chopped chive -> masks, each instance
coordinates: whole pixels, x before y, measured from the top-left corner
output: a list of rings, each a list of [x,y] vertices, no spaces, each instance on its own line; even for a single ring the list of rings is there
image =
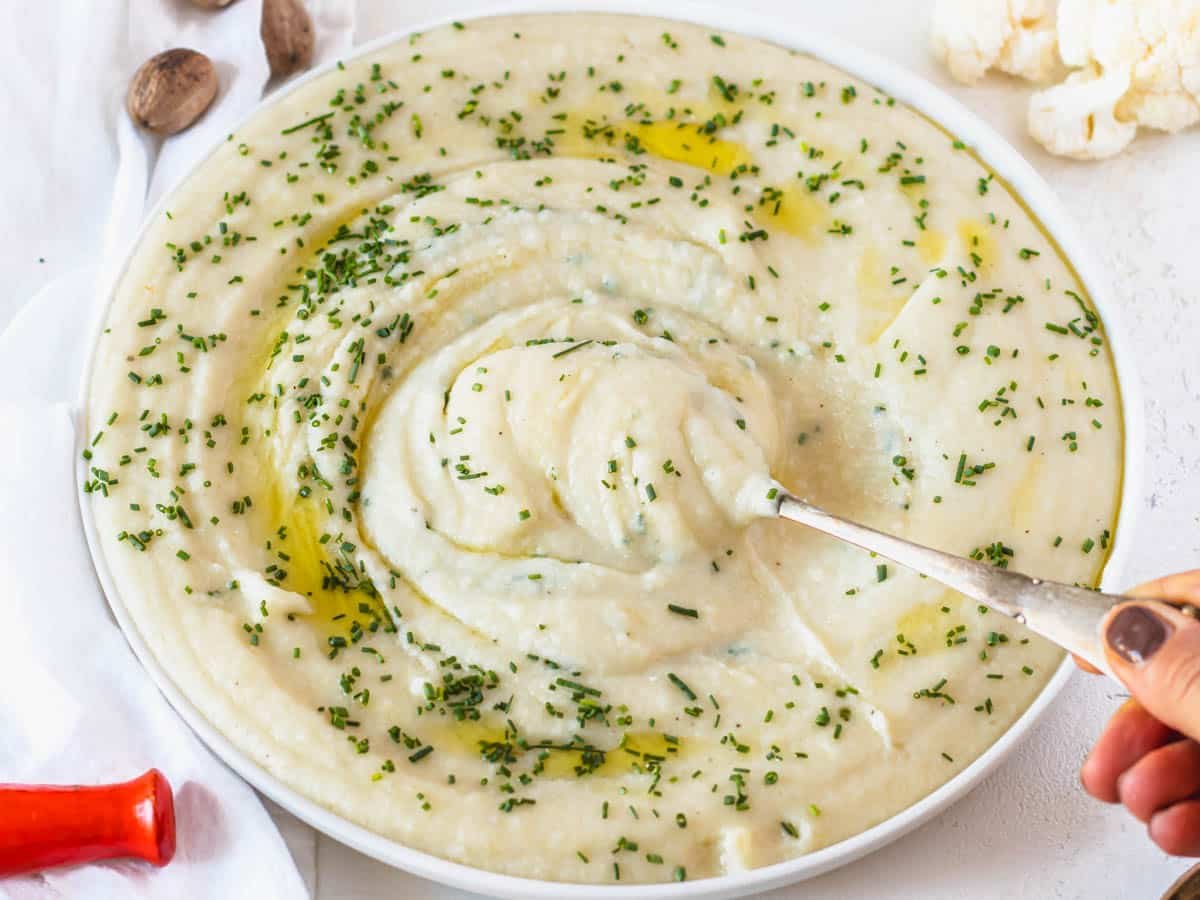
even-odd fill
[[[683,680],[673,673],[668,673],[668,678],[688,699],[693,701],[697,699],[697,695],[693,691]]]
[[[561,351],[557,352],[552,355],[555,359],[560,358],[575,351],[592,343],[593,343],[593,339],[588,339],[575,344],[568,348]]]

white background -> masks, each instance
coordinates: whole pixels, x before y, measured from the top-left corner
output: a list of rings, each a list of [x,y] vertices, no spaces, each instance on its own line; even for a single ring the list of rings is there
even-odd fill
[[[1038,168],[1054,187],[1109,271],[1144,389],[1148,427],[1145,490],[1127,573],[1131,582],[1200,563],[1200,130],[1173,137],[1143,135],[1121,158],[1101,163],[1077,163],[1051,158],[1024,135],[1025,85],[998,75],[969,90],[953,83],[928,53],[928,3],[917,0],[740,0],[739,7],[797,21],[890,58],[948,90],[987,120]],[[1146,840],[1142,826],[1118,810],[1090,801],[1078,787],[1077,765],[1122,696],[1109,681],[1080,676],[1073,679],[1029,740],[981,788],[930,824],[859,863],[770,897],[841,898],[1156,898],[1189,863],[1166,858]],[[0,90],[0,115],[6,124],[0,169],[0,265],[0,328],[7,324],[28,297],[49,280],[84,263],[97,263],[112,186],[81,178],[95,156],[115,152],[102,117],[78,123],[68,132],[26,139],[22,123],[44,113]],[[461,897],[457,893],[399,874],[316,834],[281,811],[275,814],[307,883],[318,898]],[[0,73],[36,65],[36,54],[78,8],[73,0],[22,6],[21,21],[7,15],[0,45]],[[481,6],[449,0],[344,0],[357,7],[356,44],[400,26]],[[32,166],[48,167],[71,189],[69,213],[61,207],[64,193],[44,197],[21,174]],[[88,72],[84,67],[52,74],[62,92],[74,90]],[[90,299],[80,297],[81,316]]]

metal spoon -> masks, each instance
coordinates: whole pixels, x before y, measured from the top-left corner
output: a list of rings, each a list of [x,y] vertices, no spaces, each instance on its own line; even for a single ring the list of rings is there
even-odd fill
[[[1043,580],[981,562],[956,556],[905,540],[838,517],[787,493],[778,496],[777,514],[781,517],[813,528],[841,540],[846,541],[941,582],[970,598],[1020,622],[1032,630],[1085,660],[1112,677],[1104,652],[1100,631],[1102,620],[1111,607],[1132,598]],[[1200,611],[1192,607],[1184,613],[1198,615]]]

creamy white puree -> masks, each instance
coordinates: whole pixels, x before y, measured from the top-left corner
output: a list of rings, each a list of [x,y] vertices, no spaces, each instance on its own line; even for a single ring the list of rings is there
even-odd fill
[[[137,627],[179,687],[242,751],[297,790],[341,814],[418,849],[500,872],[577,881],[692,879],[792,858],[862,831],[924,796],[980,755],[1029,705],[1061,659],[1055,649],[938,585],[807,530],[768,518],[780,484],[844,515],[945,549],[1061,580],[1094,583],[1106,557],[1121,479],[1120,399],[1100,324],[1070,267],[1009,190],[948,134],[869,86],[817,61],[742,37],[654,19],[572,15],[480,20],[400,42],[308,83],[258,114],[197,170],[148,230],[117,293],[92,376],[86,485],[108,564]]]

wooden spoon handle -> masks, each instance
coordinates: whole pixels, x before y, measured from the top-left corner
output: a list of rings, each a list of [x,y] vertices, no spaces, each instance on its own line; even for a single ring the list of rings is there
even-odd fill
[[[91,786],[69,785],[0,785],[0,876],[118,857],[135,857],[163,867],[173,856],[176,843],[174,809],[171,787],[161,772],[153,768],[133,780],[118,784]]]

